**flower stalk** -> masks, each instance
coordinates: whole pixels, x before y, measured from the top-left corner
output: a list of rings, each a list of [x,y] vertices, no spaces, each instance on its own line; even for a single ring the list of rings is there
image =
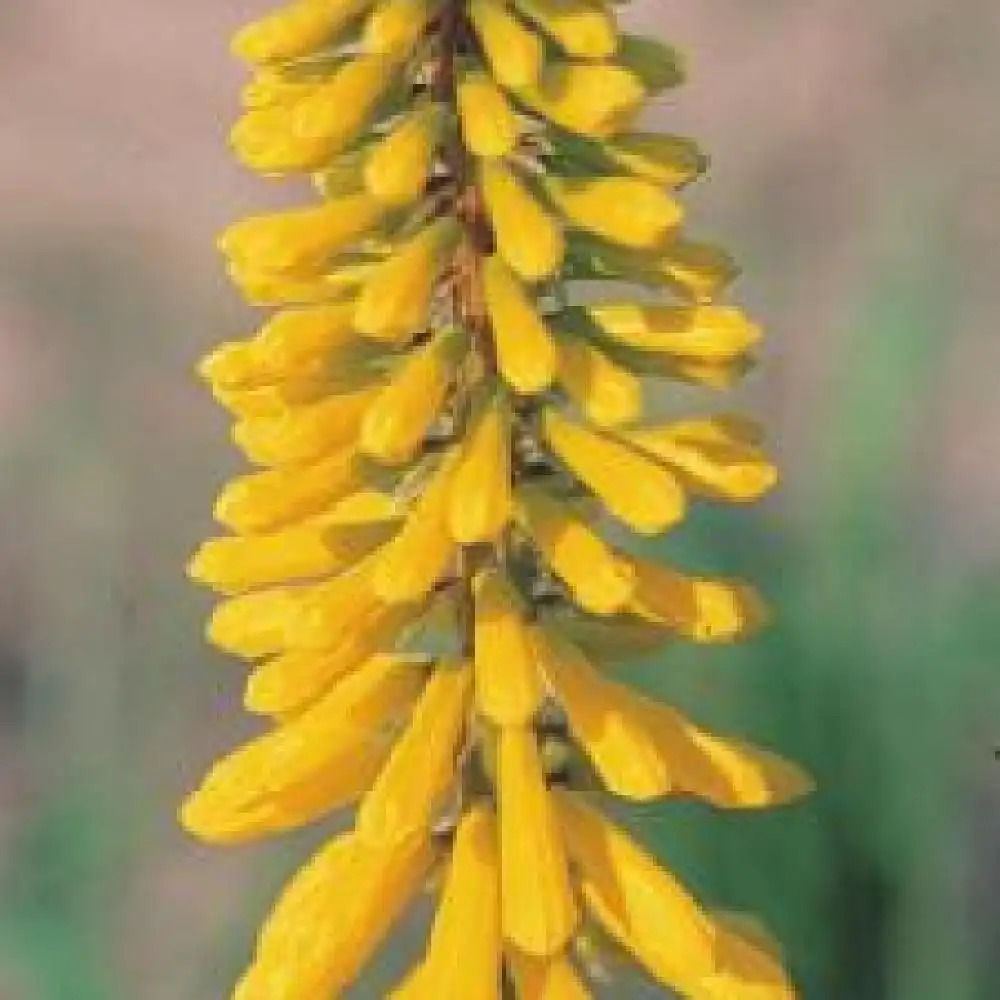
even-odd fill
[[[234,419],[233,440],[258,469],[225,485],[215,512],[230,534],[207,541],[191,561],[190,575],[224,595],[207,628],[211,642],[250,663],[245,706],[266,719],[265,731],[220,761],[181,809],[184,826],[207,842],[232,843],[286,831],[353,806],[353,829],[332,839],[296,874],[266,921],[234,1000],[314,1000],[346,992],[420,892],[437,897],[424,956],[392,993],[394,1000],[583,1000],[624,961],[635,962],[668,990],[700,1000],[789,1000],[795,993],[772,945],[707,910],[599,809],[609,795],[640,802],[691,795],[721,808],[763,808],[788,802],[809,789],[808,777],[772,753],[711,731],[612,677],[607,665],[675,640],[728,643],[752,632],[764,614],[749,586],[656,565],[636,555],[614,524],[646,537],[666,533],[683,519],[691,500],[752,502],[776,480],[753,423],[727,414],[646,423],[646,396],[685,381],[709,392],[726,387],[749,367],[760,332],[738,309],[720,302],[735,270],[722,250],[684,237],[677,191],[703,171],[706,161],[691,139],[639,131],[634,121],[645,102],[684,76],[672,49],[622,32],[608,0],[297,0],[241,30],[233,47],[254,71],[232,139],[238,157],[263,175],[307,174],[321,195],[317,205],[237,222],[220,240],[233,279],[252,303],[278,309],[256,335],[218,347],[199,370]]]

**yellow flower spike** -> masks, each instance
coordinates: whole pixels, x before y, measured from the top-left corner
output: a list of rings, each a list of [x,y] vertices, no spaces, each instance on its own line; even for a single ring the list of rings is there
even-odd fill
[[[514,0],[515,6],[528,18],[537,24],[560,45],[567,54],[585,59],[601,59],[613,55],[618,47],[618,38],[614,18],[609,6],[600,0]]]
[[[463,139],[467,149],[476,156],[490,158],[501,158],[510,154],[516,146],[520,132],[517,116],[503,92],[486,74],[480,71],[466,71],[461,76],[457,90],[457,99]]]
[[[396,253],[374,269],[364,286],[356,307],[354,320],[357,331],[374,340],[393,344],[405,341],[427,324],[437,278],[446,255],[457,238],[457,227],[452,219],[444,219],[433,223],[398,247]]]
[[[605,144],[603,150],[616,164],[653,183],[673,188],[680,187],[703,173],[707,166],[707,159],[695,142],[685,137],[639,132],[621,134]]]
[[[255,473],[232,480],[223,489],[215,505],[214,516],[221,524],[241,532],[266,531],[319,512],[328,504],[356,489],[360,482],[355,450],[349,446],[311,465],[303,465]]]
[[[534,732],[528,728],[501,728],[498,739],[498,775],[497,786],[500,822],[502,926],[505,939],[520,950],[535,956],[553,955],[562,950],[577,926],[579,915],[571,884],[562,836],[542,769]]]
[[[437,4],[434,0],[382,0],[368,17],[363,31],[361,44],[364,51],[384,55],[396,60],[405,58],[417,44]]]
[[[613,0],[292,0],[239,33],[233,47],[253,67],[231,141],[239,159],[264,176],[303,172],[316,204],[249,218],[222,235],[227,271],[247,302],[279,309],[255,336],[221,345],[198,365],[212,395],[234,416],[232,438],[252,463],[266,467],[225,484],[214,514],[233,533],[205,541],[190,562],[189,575],[224,594],[208,624],[209,641],[250,662],[243,703],[266,730],[217,764],[183,808],[182,820],[195,835],[223,844],[290,830],[344,807],[353,808],[354,831],[327,844],[292,881],[266,922],[232,1000],[334,1000],[344,995],[422,886],[440,898],[426,953],[388,996],[408,1000],[583,1000],[606,970],[582,942],[599,935],[609,965],[634,959],[671,993],[697,1000],[795,1000],[774,943],[728,918],[707,916],[670,874],[578,799],[605,791],[636,800],[692,794],[729,810],[774,807],[810,790],[803,772],[768,751],[698,727],[675,710],[605,676],[602,669],[677,641],[728,643],[761,625],[765,609],[749,586],[645,563],[600,534],[609,514],[640,535],[664,531],[682,519],[687,495],[741,503],[759,498],[776,480],[757,426],[736,416],[683,417],[641,426],[644,390],[657,379],[725,390],[754,364],[760,330],[720,298],[738,273],[726,252],[683,233],[676,195],[708,162],[692,140],[633,129],[648,99],[683,80],[682,57],[668,45],[617,31]],[[643,290],[641,297],[595,301],[593,282]]]
[[[494,229],[498,254],[519,277],[526,281],[538,281],[554,274],[561,265],[565,249],[565,243],[559,224],[529,191],[525,185],[508,167],[496,160],[483,160],[480,165],[480,179],[484,199]]]
[[[182,819],[187,829],[206,840],[220,843],[243,840],[302,825],[360,795],[375,778],[386,756],[386,741],[377,734],[409,711],[426,681],[426,671],[420,666],[404,666],[377,658],[356,671],[306,711],[248,743],[219,762],[183,808]],[[351,761],[368,762],[360,788]]]
[[[450,534],[455,541],[466,545],[496,541],[506,527],[512,514],[512,495],[511,448],[509,416],[498,402],[494,401],[486,407],[476,423],[469,431],[467,441],[456,464],[449,491],[447,516]]]
[[[641,534],[653,534],[664,531],[682,519],[685,509],[684,493],[675,476],[615,439],[598,434],[569,421],[552,408],[547,408],[543,418],[543,430],[546,440],[554,452],[581,481],[598,497],[611,513]]]
[[[280,466],[312,462],[327,454],[348,447],[355,441],[366,410],[377,397],[379,390],[377,386],[350,393],[331,396],[305,406],[290,408],[281,416],[244,420],[233,426],[232,439],[249,459],[257,464]]]
[[[640,380],[628,370],[614,363],[600,350],[582,341],[566,338],[558,344],[558,376],[564,390],[590,421],[601,427],[612,428],[632,423],[640,417],[642,409],[642,386]]]
[[[243,28],[234,36],[231,49],[235,55],[251,64],[263,64],[303,56],[330,43],[355,16],[371,5],[372,0],[301,0],[291,5],[273,12]]]
[[[572,515],[565,505],[548,496],[541,489],[525,488],[517,492],[520,516],[538,549],[551,569],[569,588],[575,600],[585,610],[593,614],[611,615],[626,609],[634,591],[634,574],[630,566],[620,559],[584,521]]]
[[[544,54],[542,42],[536,35],[513,16],[502,0],[470,0],[468,8],[470,18],[482,45],[494,77],[505,87],[514,88],[532,84],[538,79],[542,69]]]
[[[675,631],[691,641],[706,643],[730,642],[755,632],[767,620],[767,611],[762,601],[753,589],[739,582],[716,579],[688,577],[666,567],[629,557],[624,557],[635,573],[636,589],[630,608],[642,618]]]
[[[397,534],[377,555],[372,574],[372,587],[380,599],[393,604],[419,601],[425,597],[444,574],[454,557],[455,545],[447,528],[447,513],[450,485],[454,470],[454,455],[447,455],[422,496],[415,504],[406,522]]]
[[[758,499],[774,486],[777,480],[777,471],[758,448],[748,442],[724,419],[709,419],[682,421],[672,424],[627,432],[624,436],[633,445],[683,475],[690,487],[713,498],[735,502],[751,502]]]
[[[760,330],[735,308],[719,306],[646,306],[625,302],[612,302],[585,306],[586,313],[605,335],[626,347],[665,354],[681,359],[710,362],[726,362],[742,356],[760,341]]]
[[[557,355],[553,336],[516,277],[499,257],[493,256],[485,261],[483,267],[483,287],[486,306],[491,319],[498,366],[506,382],[517,392],[529,394],[542,392],[550,386],[556,375]]]
[[[430,104],[406,118],[399,126],[372,148],[366,159],[363,171],[365,188],[383,204],[394,207],[405,206],[417,201],[424,192],[433,164],[441,118],[440,109]]]
[[[648,93],[640,77],[628,68],[605,62],[567,63],[558,62],[550,65],[537,83],[516,86],[516,94],[529,106],[556,124],[570,131],[593,137],[609,137],[628,128],[638,113]]]
[[[474,580],[475,680],[477,710],[487,719],[498,726],[526,726],[540,707],[544,694],[523,606],[509,583],[498,570],[485,570]]]
[[[269,1000],[313,1000],[320,996],[338,996],[351,984],[419,890],[435,856],[429,838],[422,834],[383,849],[367,846],[354,836],[346,835],[346,846],[327,848],[295,876],[262,930],[253,964],[243,979],[241,1000],[265,997]],[[328,862],[324,855],[327,850],[334,852]]]
[[[361,426],[360,447],[364,453],[384,463],[398,465],[411,460],[418,452],[431,426],[441,411],[454,371],[456,349],[453,336],[440,335],[432,344],[417,350],[401,364],[386,387],[367,410]]]
[[[649,249],[662,244],[681,223],[684,214],[679,204],[659,187],[642,179],[623,176],[584,178],[550,178],[547,182],[547,189],[554,202],[571,225],[587,231],[613,243],[636,249]]]
[[[393,748],[388,761],[359,807],[356,826],[359,838],[369,844],[388,845],[429,827],[439,806],[454,783],[459,746],[465,731],[471,691],[472,673],[466,665],[442,663],[434,671],[406,729]]]
[[[513,950],[509,956],[519,1000],[590,1000],[592,995],[581,977],[565,954],[548,959],[538,959]]]
[[[500,932],[500,894],[496,823],[490,806],[480,803],[472,806],[459,821],[455,836],[450,868],[444,884],[438,909],[431,932],[427,955],[420,973],[420,994],[428,999],[461,998],[465,1000],[500,1000],[501,937]]]
[[[217,605],[207,626],[207,639],[221,650],[246,659],[255,659],[273,654],[283,648],[285,631],[300,609],[304,596],[300,590],[287,587],[276,587],[230,598]]]
[[[383,209],[369,194],[360,193],[331,201],[320,206],[249,218],[230,227],[221,237],[219,245],[223,253],[238,265],[283,274],[309,274],[321,269],[333,254],[372,228],[380,219]]]

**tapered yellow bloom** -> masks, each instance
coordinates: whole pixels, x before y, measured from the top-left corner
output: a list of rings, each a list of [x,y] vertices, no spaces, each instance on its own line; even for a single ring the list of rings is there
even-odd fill
[[[612,437],[606,437],[571,422],[553,410],[547,410],[544,416],[544,434],[553,451],[602,501],[608,510],[638,532],[649,534],[663,531],[680,520],[684,512],[684,495],[676,477]]]
[[[231,142],[238,157],[258,174],[304,174],[316,201],[232,224],[219,240],[228,274],[249,303],[276,309],[255,331],[229,338],[197,364],[198,375],[232,419],[232,441],[255,467],[223,485],[213,513],[224,530],[197,547],[187,573],[221,595],[205,629],[214,646],[248,663],[243,701],[262,729],[214,765],[180,810],[183,826],[208,843],[238,843],[327,821],[342,830],[294,875],[266,920],[232,1000],[335,1000],[349,994],[396,922],[421,894],[434,898],[425,948],[388,994],[393,1000],[582,1000],[616,993],[619,962],[632,959],[672,994],[697,1000],[794,1000],[795,992],[767,935],[736,918],[712,916],[673,876],[596,810],[610,796],[641,802],[692,796],[720,809],[751,810],[786,804],[811,789],[807,775],[772,752],[708,729],[601,669],[680,640],[715,645],[747,637],[767,619],[763,602],[746,583],[663,566],[636,555],[624,531],[657,536],[682,522],[690,503],[757,501],[778,478],[753,421],[708,409],[649,420],[662,379],[721,391],[752,366],[761,330],[723,297],[738,271],[724,250],[686,234],[678,191],[706,170],[706,156],[689,138],[634,130],[648,99],[683,80],[681,57],[667,45],[619,32],[611,0],[292,0],[238,32],[232,50],[252,68]]]
[[[515,273],[526,281],[536,281],[552,275],[562,262],[564,251],[564,240],[558,223],[531,193],[525,184],[508,168],[492,160],[484,160],[481,166],[481,179],[483,195],[494,229],[498,254]]]
[[[488,570],[479,574],[474,582],[475,613],[475,684],[477,709],[485,718],[499,726],[526,726],[541,706],[544,694],[541,675],[536,663],[532,637],[524,608],[510,583],[498,571]]]
[[[506,727],[500,730],[497,767],[500,820],[502,922],[504,937],[521,950],[533,955],[552,955],[561,950],[576,929],[579,917],[575,896],[570,883],[568,864],[553,801],[547,790],[534,732],[526,727]]]
[[[638,249],[648,249],[661,244],[680,223],[683,215],[680,205],[656,185],[642,179],[622,176],[581,179],[550,179],[547,187],[551,196],[570,224],[617,244]]]
[[[448,520],[451,536],[457,542],[464,544],[491,542],[499,538],[512,515],[512,500],[509,417],[499,405],[493,404],[487,407],[469,433],[465,447],[458,461],[449,487]]]
[[[492,324],[497,363],[507,383],[520,393],[538,393],[549,387],[555,377],[557,366],[557,353],[552,334],[536,310],[524,289],[502,260],[494,255],[485,261],[483,269],[483,286],[486,305]]]
[[[464,142],[469,151],[479,157],[504,157],[513,151],[519,138],[519,127],[515,113],[504,93],[485,72],[470,71],[463,74],[457,89],[457,100]]]
[[[542,41],[516,18],[501,0],[468,0],[468,14],[483,47],[493,75],[503,86],[513,88],[533,83],[540,76],[544,55],[544,47]]]

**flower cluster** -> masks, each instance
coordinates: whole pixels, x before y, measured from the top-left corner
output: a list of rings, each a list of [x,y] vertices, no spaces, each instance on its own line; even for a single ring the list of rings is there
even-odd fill
[[[763,609],[749,586],[661,567],[630,552],[627,531],[655,536],[680,523],[690,498],[753,502],[776,480],[752,422],[726,414],[644,422],[644,393],[667,399],[671,383],[723,389],[748,368],[760,331],[736,308],[718,302],[736,272],[725,252],[682,235],[677,190],[703,171],[706,159],[690,139],[639,131],[633,123],[648,98],[682,81],[680,60],[668,46],[619,31],[611,0],[298,0],[239,31],[234,51],[255,70],[231,141],[242,162],[265,176],[308,175],[321,195],[315,204],[237,222],[220,239],[232,278],[252,303],[277,308],[255,336],[221,345],[199,368],[216,397],[234,416],[233,440],[258,469],[225,485],[214,512],[229,533],[205,542],[189,566],[193,577],[224,595],[207,628],[214,645],[251,663],[245,706],[267,720],[267,730],[219,762],[182,808],[183,825],[207,842],[232,843],[290,830],[355,804],[354,820],[295,875],[264,925],[235,1000],[327,1000],[346,991],[415,897],[425,891],[438,899],[424,955],[391,995],[398,1000],[580,1000],[627,958],[668,989],[697,1000],[787,1000],[795,994],[769,941],[706,909],[596,806],[609,794],[639,801],[692,795],[723,809],[780,805],[809,789],[807,777],[773,754],[708,730],[611,676],[605,665],[668,641],[732,642],[759,624]]]

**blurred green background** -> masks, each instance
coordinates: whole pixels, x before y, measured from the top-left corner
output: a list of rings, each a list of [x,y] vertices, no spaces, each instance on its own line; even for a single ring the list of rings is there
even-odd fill
[[[683,803],[627,815],[716,908],[759,911],[784,942],[806,1000],[992,1000],[1000,995],[1000,699],[996,662],[1000,653],[1000,392],[998,175],[1000,160],[1000,29],[994,0],[795,3],[790,0],[638,0],[627,18],[688,50],[693,81],[654,113],[659,124],[699,136],[715,158],[711,178],[690,197],[697,226],[730,246],[747,266],[737,296],[769,330],[765,363],[739,394],[700,405],[747,408],[766,419],[784,471],[783,488],[752,512],[704,509],[660,551],[687,566],[747,575],[760,583],[779,612],[774,628],[744,648],[675,650],[633,673],[705,719],[782,748],[814,769],[823,790],[808,804],[771,814],[723,816]],[[194,359],[217,340],[248,332],[253,320],[224,282],[212,234],[237,215],[283,198],[282,190],[244,175],[223,145],[241,76],[224,49],[229,30],[263,8],[260,0],[171,3],[6,0],[0,7],[0,733],[0,1000],[210,1000],[224,995],[269,895],[306,844],[213,851],[184,839],[172,822],[176,802],[216,752],[252,728],[238,712],[239,668],[210,654],[199,637],[208,598],[184,583],[182,563],[209,526],[213,489],[237,465],[218,413],[189,373]],[[653,996],[644,986],[618,982],[606,996]]]

